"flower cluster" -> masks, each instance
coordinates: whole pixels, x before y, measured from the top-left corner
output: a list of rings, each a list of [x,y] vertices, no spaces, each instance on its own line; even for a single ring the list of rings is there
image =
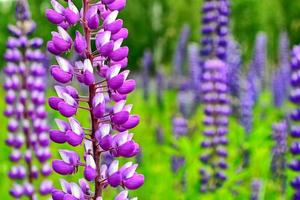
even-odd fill
[[[221,186],[226,179],[226,175],[221,171],[227,168],[227,165],[225,160],[227,156],[227,152],[225,147],[227,144],[227,140],[226,136],[228,131],[228,117],[231,111],[229,103],[228,88],[226,84],[227,82],[226,77],[226,64],[218,59],[207,60],[204,67],[205,71],[203,78],[204,82],[202,86],[204,104],[205,119],[204,117],[203,124],[205,125],[205,129],[203,133],[206,138],[201,144],[201,147],[205,149],[205,153],[201,156],[200,160],[207,166],[207,170],[201,170],[201,191],[213,190]]]
[[[226,60],[226,56],[228,41],[228,29],[230,9],[229,10],[230,5],[228,0],[205,0],[202,9],[202,28],[201,30],[202,34],[200,55],[201,57],[201,66],[203,66],[206,60],[212,57],[216,57],[224,61]]]
[[[30,38],[36,27],[34,22],[32,21],[27,1],[23,0],[16,1],[16,17],[17,21],[16,25],[9,25],[8,28],[11,35],[6,43],[7,49],[4,58],[8,62],[4,70],[5,76],[4,88],[7,92],[5,98],[7,106],[3,114],[10,119],[7,128],[9,132],[6,144],[13,148],[9,158],[13,165],[8,174],[11,179],[15,182],[10,191],[11,196],[17,199],[27,196],[30,199],[36,199],[38,194],[45,195],[49,194],[52,189],[52,182],[45,179],[45,177],[49,176],[52,170],[50,166],[47,162],[51,156],[49,148],[48,128],[46,119],[47,115],[45,108],[45,80],[46,70],[43,64],[45,55],[39,50],[43,43],[43,40],[39,38]],[[34,181],[40,177],[40,174],[44,179],[39,186],[34,184]],[[36,166],[38,162],[41,166]]]
[[[58,130],[50,130],[50,138],[57,143],[67,143],[74,147],[84,144],[84,153],[82,157],[74,151],[68,150],[59,150],[61,159],[54,160],[52,164],[54,171],[62,175],[70,175],[78,172],[78,168],[82,167],[84,179],[79,180],[79,184],[62,182],[62,190],[53,190],[52,195],[53,200],[68,199],[102,199],[102,192],[107,186],[123,188],[123,191],[114,199],[128,199],[128,190],[138,189],[144,182],[144,176],[136,172],[137,164],[129,162],[119,167],[119,162],[116,158],[121,157],[129,158],[137,155],[139,151],[139,146],[133,139],[133,134],[128,131],[139,124],[139,116],[130,114],[133,106],[126,103],[127,95],[135,89],[135,81],[128,78],[129,70],[121,70],[127,67],[127,58],[129,50],[127,46],[122,46],[123,41],[128,37],[128,30],[123,27],[123,20],[118,18],[118,14],[126,5],[126,0],[102,0],[95,1],[83,0],[81,12],[71,0],[69,0],[66,8],[55,0],[51,0],[53,8],[46,11],[46,15],[49,21],[57,25],[58,31],[52,33],[52,39],[47,43],[48,50],[56,56],[57,64],[51,66],[51,75],[60,84],[54,87],[58,97],[52,97],[48,100],[51,108],[59,112],[66,120],[56,119]],[[79,95],[78,91],[70,84],[76,80],[88,89],[87,95]],[[78,118],[82,110],[89,113],[91,119],[87,120],[89,127],[83,127]],[[72,52],[73,48],[80,56],[77,61],[71,62],[65,57],[67,52]],[[82,26],[83,34],[77,29],[74,40],[68,33],[69,28],[78,24]],[[109,164],[104,162],[103,156],[108,153],[115,159]],[[90,184],[95,186],[91,189]]]
[[[199,104],[199,103],[201,99],[201,86],[200,88],[201,82],[201,69],[199,65],[199,48],[197,44],[190,44],[188,47],[188,53],[189,69],[189,73],[190,85],[191,89],[195,95],[194,100],[194,104]]]
[[[152,53],[148,50],[146,51],[145,51],[143,56],[142,63],[142,70],[143,68],[142,75],[142,86],[144,94],[144,99],[147,100],[149,96],[149,92],[150,74],[151,67],[153,63]]]
[[[259,180],[253,180],[251,184],[251,195],[250,199],[253,200],[259,200],[260,198],[260,194],[262,187],[262,182]]]
[[[226,176],[223,171],[227,168],[226,158],[227,156],[226,146],[228,142],[226,137],[228,130],[228,117],[231,112],[231,109],[229,104],[228,85],[227,75],[228,71],[226,62],[227,58],[228,30],[230,8],[229,1],[225,0],[216,1],[212,0],[208,0],[204,2],[202,9],[203,16],[202,21],[203,25],[202,30],[203,37],[201,43],[202,47],[200,53],[201,54],[200,63],[202,70],[202,79],[201,90],[203,96],[204,110],[205,116],[203,122],[205,126],[203,133],[206,139],[202,141],[201,146],[204,150],[204,154],[200,158],[201,162],[205,165],[200,171],[200,191],[202,192],[213,191],[221,186],[226,179]]]
[[[285,155],[287,151],[287,125],[286,120],[282,122],[273,124],[273,139],[275,140],[275,144],[272,150],[272,158],[271,169],[273,176],[275,180],[279,180],[281,183],[282,188],[282,192],[284,192],[286,183],[286,176],[285,172],[286,166],[286,160]]]
[[[178,40],[176,50],[174,54],[172,63],[173,69],[173,78],[172,83],[176,84],[177,82],[178,84],[178,78],[180,79],[183,73],[183,70],[184,60],[186,56],[187,50],[187,45],[190,34],[190,28],[188,25],[184,25],[181,32],[180,36]]]
[[[289,82],[285,80],[288,80],[290,76],[289,59],[289,40],[286,32],[284,32],[280,34],[280,38],[279,45],[280,43],[279,54],[279,67],[275,72],[273,75],[272,84],[273,101],[275,106],[277,107],[281,107],[286,99],[288,95]]]
[[[159,107],[162,107],[163,105],[163,92],[165,88],[164,75],[161,71],[158,71],[156,75],[156,95],[157,105],[158,103]]]
[[[230,92],[231,96],[239,98],[240,85],[241,65],[241,51],[238,43],[232,38],[231,37],[228,43],[227,55],[228,73],[228,85]]]
[[[252,57],[252,61],[251,61],[249,74],[251,74],[251,82],[252,82],[256,92],[255,101],[256,102],[259,96],[262,89],[263,83],[263,79],[265,75],[265,69],[267,57],[267,37],[265,33],[258,33],[256,37],[256,39],[254,51]]]
[[[242,82],[242,86],[240,94],[240,121],[245,130],[246,134],[250,134],[252,130],[253,120],[253,110],[255,102],[255,92],[252,84],[249,80],[249,78],[245,78],[247,79]]]
[[[288,165],[290,169],[296,172],[300,172],[300,161],[297,157],[300,153],[300,143],[298,139],[299,137],[300,139],[300,128],[299,124],[300,118],[300,111],[298,107],[291,112],[290,117],[294,124],[292,124],[290,131],[290,135],[292,138],[292,143],[290,146],[290,151],[294,158],[293,159]],[[291,64],[291,84],[292,88],[290,92],[290,101],[296,105],[300,105],[300,92],[299,94],[300,80],[299,72],[300,68],[300,46],[295,46],[292,51]],[[294,199],[299,199],[300,197],[300,176],[296,176],[291,182],[291,186],[295,189]]]

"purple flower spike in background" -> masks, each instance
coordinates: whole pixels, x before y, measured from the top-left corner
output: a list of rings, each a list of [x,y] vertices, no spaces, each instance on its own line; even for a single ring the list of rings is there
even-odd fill
[[[251,195],[250,200],[257,200],[261,199],[260,196],[261,196],[260,193],[262,189],[262,182],[259,180],[253,180],[251,184]]]
[[[50,0],[53,8],[47,10],[46,15],[49,21],[57,25],[57,32],[52,32],[52,39],[48,43],[48,50],[56,56],[57,63],[51,67],[51,76],[59,83],[55,88],[58,97],[50,97],[48,101],[51,108],[59,112],[66,120],[56,119],[57,130],[50,130],[50,136],[53,141],[60,144],[65,143],[78,148],[84,146],[83,156],[72,150],[59,150],[60,158],[52,162],[54,171],[61,175],[71,175],[83,171],[82,178],[76,183],[71,183],[61,180],[62,189],[52,190],[52,200],[71,199],[102,200],[104,190],[109,186],[122,189],[115,199],[120,200],[128,199],[128,190],[136,190],[144,184],[144,176],[136,171],[138,165],[131,162],[121,165],[117,158],[130,158],[139,154],[141,148],[134,140],[134,135],[130,130],[138,125],[140,120],[138,115],[131,114],[133,104],[126,104],[126,98],[136,87],[136,81],[129,78],[129,70],[124,70],[127,66],[129,49],[122,43],[128,36],[128,30],[123,27],[123,20],[117,17],[126,4],[126,0],[101,0],[95,1],[83,0],[81,5],[76,5],[69,0],[66,8],[55,0]],[[86,94],[81,94],[71,84],[76,81],[86,88]],[[89,118],[84,122],[76,119],[82,112],[88,112]],[[76,54],[81,55],[77,60],[71,61],[66,58],[67,54]],[[76,27],[81,26],[81,30],[76,30],[75,37],[71,38],[70,27]],[[13,94],[8,100],[13,99]],[[83,128],[82,124],[88,126]]]
[[[51,170],[50,166],[47,162],[51,156],[49,145],[47,118],[47,113],[45,107],[45,96],[44,92],[46,87],[46,70],[43,64],[46,58],[44,54],[39,50],[43,43],[43,40],[39,38],[29,38],[34,31],[36,26],[31,17],[27,0],[16,0],[16,17],[17,21],[16,25],[9,25],[9,29],[19,33],[13,35],[7,40],[7,50],[4,57],[8,65],[4,68],[5,76],[4,88],[7,92],[5,98],[7,106],[3,114],[10,119],[7,128],[9,132],[6,144],[13,148],[9,157],[9,159],[14,163],[7,175],[15,182],[10,191],[11,196],[17,199],[27,197],[32,200],[38,198],[38,194],[45,195],[50,194],[52,190],[52,182],[47,180],[42,180],[37,184],[37,178],[45,179],[51,174]]]
[[[284,121],[282,122],[273,124],[273,138],[276,143],[272,150],[272,154],[273,154],[272,158],[271,169],[273,176],[275,180],[279,181],[279,182],[281,186],[281,192],[285,194],[286,186],[286,181],[287,179],[285,169],[286,171],[286,160],[285,155],[288,149],[287,146],[287,123],[288,122]],[[297,146],[292,146],[291,149],[292,150]]]
[[[148,50],[144,52],[144,55],[142,61],[142,84],[144,96],[144,99],[147,100],[149,96],[150,78],[150,71],[153,64],[153,58],[152,53]]]
[[[263,89],[264,79],[269,77],[266,77],[266,69],[267,59],[267,36],[266,34],[262,32],[263,33],[258,33],[256,37],[255,45],[250,66],[249,73],[249,78],[251,78],[251,81],[256,92],[255,93],[255,102],[257,101],[260,95],[261,90]]]
[[[281,107],[288,96],[289,86],[289,82],[285,80],[289,80],[290,76],[289,59],[289,41],[288,36],[286,32],[284,32],[280,34],[280,39],[279,44],[280,42],[279,53],[279,67],[274,73],[272,79],[272,85],[273,101],[275,106],[277,107]]]
[[[174,54],[172,63],[173,69],[172,84],[175,84],[176,87],[178,83],[178,80],[182,79],[183,72],[183,68],[185,59],[187,52],[187,44],[189,39],[190,33],[190,28],[188,25],[184,25],[181,32],[179,40],[178,39],[176,50]]]

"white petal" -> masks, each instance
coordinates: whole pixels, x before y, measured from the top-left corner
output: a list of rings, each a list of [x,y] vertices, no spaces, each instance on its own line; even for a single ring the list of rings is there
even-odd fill
[[[96,93],[96,94],[93,99],[93,105],[94,107],[98,105],[99,103],[103,103],[104,101],[104,94],[102,93]]]
[[[85,59],[84,62],[84,66],[83,67],[84,71],[87,70],[92,73],[93,73],[93,67],[91,62],[90,59]]]
[[[51,0],[51,4],[54,10],[59,13],[62,14],[65,8],[59,3],[55,0]]]
[[[70,95],[64,92],[63,94],[62,92],[62,97],[66,103],[72,106],[76,106],[77,104],[77,103],[74,98]]]
[[[77,61],[76,63],[75,61],[75,66],[77,69],[82,70],[84,67],[84,65],[82,61]]]
[[[72,131],[78,135],[80,135],[84,132],[80,124],[75,118],[71,117],[67,119],[69,119],[69,121]]]
[[[76,184],[75,183],[71,183],[71,190],[72,194],[75,198],[80,199],[82,194],[81,188]]]
[[[120,171],[122,171],[132,166],[133,164],[133,162],[128,162],[124,164],[120,169]]]
[[[70,163],[70,159],[69,154],[72,154],[73,152],[69,150],[59,150],[59,153],[63,161],[67,163]]]
[[[109,134],[110,132],[110,125],[108,124],[102,124],[99,129],[100,129],[101,135],[101,137],[103,137]]]
[[[63,93],[65,93],[65,88],[61,86],[57,85],[54,86],[54,87],[59,98],[63,98]]]
[[[96,169],[96,164],[94,159],[91,155],[87,155],[86,158],[86,165],[92,167],[94,169]]]
[[[74,13],[79,14],[79,12],[77,8],[74,3],[70,0],[68,0],[68,6]]]
[[[126,103],[126,100],[122,100],[118,102],[114,105],[113,109],[113,113],[117,113],[123,110],[124,107]]]
[[[55,119],[56,124],[60,131],[66,131],[66,127],[67,128],[64,124],[66,122],[60,119]]]
[[[138,166],[137,164],[134,164],[131,168],[129,172],[127,173],[125,177],[127,178],[127,179],[132,177],[134,174]]]
[[[119,12],[116,10],[112,12],[105,18],[104,23],[105,24],[109,24],[115,21],[117,18]]]
[[[114,51],[120,48],[123,42],[123,41],[122,37],[121,39],[118,39],[118,40],[114,42],[114,48],[113,49]]]
[[[102,164],[100,168],[101,174],[100,175],[102,179],[106,179],[107,177],[107,172],[108,168],[107,170],[107,165],[103,164],[103,166]]]
[[[111,32],[109,31],[105,31],[101,32],[101,30],[97,35],[96,37],[97,41],[98,44],[99,42],[100,46],[102,46],[109,42],[111,38]]]
[[[59,66],[62,70],[66,72],[70,72],[72,71],[72,67],[70,63],[65,59],[59,56],[56,56],[56,59]]]
[[[68,191],[67,187],[68,188],[69,187],[69,183],[65,180],[64,179],[60,179],[61,189],[62,187],[63,192],[67,193]]]
[[[92,151],[93,151],[93,145],[92,141],[88,140],[85,140],[84,142],[85,152]]]
[[[111,175],[114,173],[118,171],[119,161],[118,160],[114,160],[110,165],[108,169],[108,174]]]
[[[117,143],[119,146],[127,142],[128,141],[127,137],[128,139],[128,133],[126,130],[125,132],[119,133],[119,137],[117,138],[119,138],[117,142]]]
[[[129,105],[125,105],[123,109],[125,111],[131,112],[133,105],[131,104],[127,104]]]
[[[58,25],[58,30],[59,34],[62,38],[63,39],[66,41],[72,41],[72,39],[66,30],[59,26]]]

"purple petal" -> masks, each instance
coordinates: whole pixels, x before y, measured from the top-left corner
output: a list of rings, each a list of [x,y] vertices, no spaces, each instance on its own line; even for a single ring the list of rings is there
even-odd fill
[[[53,160],[52,163],[53,170],[59,174],[64,175],[71,174],[75,171],[75,167],[61,160]]]
[[[129,190],[134,190],[139,188],[140,187],[144,184],[144,175],[135,173],[132,177],[123,181],[124,184],[126,188],[131,189]]]
[[[64,16],[54,10],[50,9],[47,9],[46,12],[46,16],[49,21],[55,24],[59,24],[64,21]]]

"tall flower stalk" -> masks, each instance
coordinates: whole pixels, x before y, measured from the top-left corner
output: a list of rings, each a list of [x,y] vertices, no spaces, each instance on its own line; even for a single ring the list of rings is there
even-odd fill
[[[230,113],[229,97],[228,95],[227,70],[226,57],[228,38],[228,29],[229,1],[225,0],[209,0],[205,1],[202,9],[203,13],[202,23],[203,21],[202,31],[203,35],[202,42],[201,56],[202,78],[202,90],[204,106],[204,111],[205,115],[203,123],[205,127],[203,134],[205,136],[205,140],[200,144],[204,151],[200,158],[201,162],[204,164],[200,171],[200,192],[206,192],[213,191],[221,187],[226,179],[224,171],[227,167],[226,159],[227,155],[226,146],[228,142],[226,137],[228,130],[228,117]]]
[[[144,53],[142,60],[142,84],[143,92],[144,96],[143,96],[145,100],[147,100],[149,96],[150,78],[150,73],[151,67],[153,64],[153,58],[152,53],[148,50],[147,49]]]
[[[174,54],[172,63],[173,69],[173,78],[172,83],[174,84],[178,83],[178,79],[180,79],[182,78],[184,62],[186,57],[187,51],[187,44],[189,39],[190,33],[190,28],[188,25],[184,25],[183,27],[178,41],[177,44],[176,50]]]
[[[37,199],[39,192],[42,196],[50,193],[52,189],[52,182],[44,179],[51,174],[51,168],[47,161],[51,156],[49,148],[48,128],[46,119],[47,115],[45,108],[45,79],[46,71],[43,64],[45,56],[39,49],[43,45],[43,40],[39,38],[34,38],[30,39],[30,37],[35,30],[36,26],[31,17],[28,4],[26,0],[18,0],[16,3],[16,17],[17,21],[16,25],[9,25],[8,28],[11,35],[6,43],[7,49],[4,57],[8,65],[4,68],[5,78],[4,88],[7,92],[5,98],[7,106],[4,112],[5,116],[9,118],[9,122],[7,128],[9,132],[6,144],[13,148],[9,158],[13,165],[8,174],[11,179],[15,181],[10,191],[11,196],[17,199],[27,196],[30,199]],[[40,185],[34,184],[41,174],[43,180]],[[38,162],[41,166],[36,166]]]
[[[272,85],[273,101],[275,106],[277,107],[281,107],[286,99],[288,95],[289,84],[288,80],[290,76],[289,59],[289,41],[288,36],[286,32],[282,32],[280,35],[279,46],[279,53],[278,51],[279,57],[279,67],[275,72],[273,75],[272,81]]]
[[[300,151],[300,144],[299,140],[300,136],[300,128],[299,124],[300,118],[300,112],[299,108],[296,108],[291,112],[290,117],[293,122],[294,122],[291,127],[290,132],[291,140],[292,142],[290,146],[290,151],[293,156],[292,160],[288,165],[291,170],[297,173],[300,171],[300,161],[298,155],[299,157]],[[300,106],[300,92],[299,94],[300,82],[299,70],[300,68],[300,46],[295,46],[292,51],[291,64],[291,86],[292,86],[290,94],[290,101],[296,105],[296,106]],[[300,197],[300,177],[298,174],[291,182],[291,186],[293,187],[295,191],[293,199],[299,199]]]
[[[117,158],[122,157],[129,158],[137,155],[139,151],[139,146],[133,139],[133,134],[128,131],[139,124],[139,116],[130,114],[133,105],[126,103],[126,96],[135,89],[136,82],[128,78],[129,70],[123,70],[127,65],[127,58],[129,50],[127,46],[122,46],[123,41],[128,37],[128,30],[123,27],[123,20],[117,18],[120,11],[126,7],[126,0],[83,0],[80,10],[69,0],[66,8],[55,0],[51,0],[53,8],[47,10],[46,15],[50,22],[58,25],[58,32],[52,32],[52,40],[48,42],[48,50],[55,55],[58,64],[51,67],[51,75],[60,84],[55,87],[58,97],[49,97],[49,105],[68,120],[55,119],[59,130],[52,130],[49,135],[55,143],[67,143],[74,147],[84,144],[84,155],[80,156],[77,152],[69,150],[59,150],[61,160],[54,160],[52,164],[54,171],[62,175],[69,175],[77,173],[79,168],[83,168],[83,178],[79,180],[79,185],[75,183],[69,183],[61,179],[62,190],[57,189],[52,192],[53,200],[66,199],[88,199],[99,200],[103,199],[103,192],[108,185],[114,188],[119,187],[123,189],[114,199],[119,200],[128,199],[128,190],[134,190],[140,187],[144,182],[144,175],[136,173],[137,165],[129,162],[120,167]],[[80,95],[76,89],[70,85],[76,79],[83,86],[87,88],[87,94]],[[72,64],[65,57],[67,52],[73,52],[73,50],[82,57]],[[80,24],[82,31],[77,30],[74,41],[67,31],[72,26]],[[89,125],[86,127],[81,126],[80,110],[88,112],[89,118],[83,123]],[[109,164],[103,163],[103,153],[110,153],[115,159]]]
[[[261,91],[263,88],[263,81],[266,76],[265,70],[266,66],[267,58],[267,35],[262,32],[257,34],[253,53],[249,71],[250,76],[248,77],[250,78],[256,92],[255,93],[255,102],[257,101]]]
[[[282,122],[273,124],[273,139],[275,140],[275,144],[272,150],[272,158],[271,169],[273,177],[276,180],[281,184],[280,189],[281,187],[281,193],[283,194],[285,193],[286,185],[286,171],[285,173],[286,167],[286,158],[285,156],[288,148],[287,147],[287,125],[286,120]]]

